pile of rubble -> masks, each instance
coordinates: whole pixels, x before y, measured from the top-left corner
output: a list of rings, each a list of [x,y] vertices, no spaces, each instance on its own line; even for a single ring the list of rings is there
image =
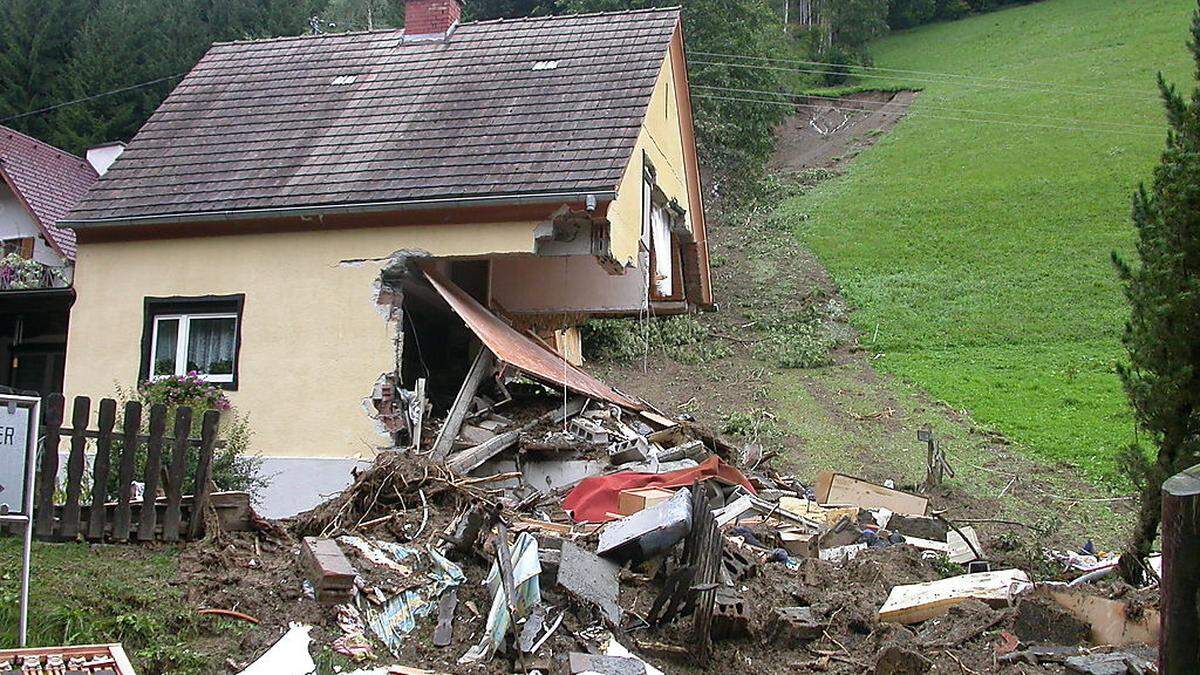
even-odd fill
[[[1099,585],[1116,560],[1089,552],[1055,553],[1063,577],[1085,577],[1082,584],[1043,581],[989,558],[975,529],[932,511],[927,496],[825,471],[810,485],[773,470],[761,445],[734,448],[693,420],[669,418],[647,406],[634,410],[602,399],[568,395],[528,382],[508,381],[500,395],[474,388],[457,401],[438,430],[415,431],[411,448],[382,454],[343,493],[287,524],[283,549],[299,550],[300,601],[316,600],[326,609],[317,631],[331,650],[361,664],[360,673],[510,672],[629,673],[704,671],[922,673],[942,667],[965,673],[1016,672],[1033,664],[1054,672],[1113,673],[1153,671],[1152,653],[1137,646],[1156,640],[1156,602],[1141,591]],[[242,672],[309,673],[309,626],[294,625],[273,648]],[[407,416],[420,430],[428,409],[408,392]]]
[[[924,489],[903,490],[827,471],[810,482],[774,470],[771,453],[757,443],[735,448],[692,418],[670,416],[586,374],[529,331],[521,332],[448,281],[426,270],[423,277],[470,333],[479,351],[463,377],[406,357],[378,382],[370,403],[394,445],[329,501],[270,532],[221,538],[222,545],[184,553],[190,595],[212,608],[259,614],[265,624],[242,639],[242,653],[263,654],[253,663],[229,662],[231,672],[303,674],[315,670],[312,651],[349,660],[363,673],[528,672],[602,673],[731,672],[1017,673],[1033,667],[1052,672],[1139,673],[1153,669],[1147,645],[1157,641],[1157,590],[1125,588],[1110,579],[1117,559],[1086,545],[1077,551],[1038,551],[1036,562],[1012,556],[965,519],[949,519],[924,496],[954,471],[930,433]]]

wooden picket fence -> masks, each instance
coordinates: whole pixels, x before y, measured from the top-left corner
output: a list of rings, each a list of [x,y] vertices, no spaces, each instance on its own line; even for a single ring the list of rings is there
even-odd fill
[[[125,403],[121,429],[116,429],[117,402],[109,397],[99,400],[97,429],[88,429],[92,403],[90,397],[74,397],[71,428],[63,427],[65,399],[61,394],[51,394],[44,402],[41,434],[43,442],[35,484],[35,538],[53,541],[76,540],[81,536],[90,541],[136,541],[196,539],[204,534],[204,512],[211,496],[211,470],[220,417],[216,409],[204,412],[199,439],[190,438],[193,410],[185,406],[176,410],[172,436],[166,436],[167,408],[162,403],[149,406],[148,433],[142,434],[143,405],[135,400]],[[70,446],[66,465],[65,504],[54,504],[59,468],[59,445],[65,438]],[[90,499],[83,503],[87,441],[95,440]],[[198,446],[194,486],[184,486],[190,448]],[[135,460],[139,446],[145,446],[146,458],[143,476],[135,476]],[[132,500],[132,485],[137,477],[144,481],[144,500]],[[117,490],[111,502],[107,490],[112,470],[117,474]],[[120,457],[114,457],[114,441],[120,439]],[[161,484],[165,497],[156,498]]]

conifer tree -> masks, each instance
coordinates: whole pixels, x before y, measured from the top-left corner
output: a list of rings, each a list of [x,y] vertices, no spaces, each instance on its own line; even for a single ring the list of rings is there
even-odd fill
[[[1134,267],[1114,252],[1113,259],[1132,311],[1122,339],[1130,361],[1118,367],[1138,425],[1157,452],[1152,461],[1138,445],[1126,449],[1120,461],[1142,494],[1138,523],[1122,561],[1122,570],[1128,581],[1141,581],[1144,573],[1140,563],[1151,551],[1160,522],[1161,486],[1165,479],[1200,460],[1200,437],[1200,87],[1187,99],[1159,75],[1158,84],[1164,101],[1169,128],[1165,148],[1149,189],[1142,185],[1132,198],[1132,220],[1136,229],[1138,265]],[[1200,81],[1200,10],[1193,15],[1190,46],[1196,65],[1196,78]]]

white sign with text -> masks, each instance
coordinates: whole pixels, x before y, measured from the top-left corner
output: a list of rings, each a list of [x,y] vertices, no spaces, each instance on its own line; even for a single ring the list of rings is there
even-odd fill
[[[12,406],[0,401],[0,513],[25,514],[26,503],[25,496],[28,462],[32,462],[33,458],[29,456],[29,446],[30,408],[23,406]]]

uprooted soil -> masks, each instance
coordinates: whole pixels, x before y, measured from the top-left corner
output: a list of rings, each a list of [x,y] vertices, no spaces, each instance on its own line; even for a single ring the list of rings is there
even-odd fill
[[[841,170],[856,156],[893,128],[904,116],[918,92],[910,91],[888,92],[868,91],[837,98],[809,97],[799,99],[797,113],[784,121],[776,130],[776,151],[770,163],[771,169],[778,171],[801,171],[807,169]]]

